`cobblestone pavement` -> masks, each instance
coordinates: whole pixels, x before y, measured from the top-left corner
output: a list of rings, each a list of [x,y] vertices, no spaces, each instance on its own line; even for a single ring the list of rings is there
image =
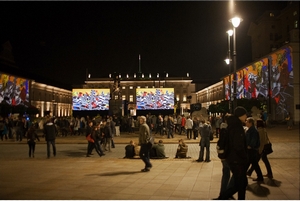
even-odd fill
[[[89,158],[85,157],[87,143],[83,136],[57,137],[57,156],[46,160],[46,146],[43,138],[37,144],[34,158],[28,158],[28,148],[25,142],[17,142],[10,140],[0,142],[0,159],[1,163],[0,176],[0,199],[11,199],[15,200],[36,199],[66,200],[70,199],[119,200],[204,200],[215,198],[219,195],[222,166],[216,154],[215,145],[216,139],[211,144],[211,163],[198,163],[193,160],[198,159],[199,149],[199,140],[186,140],[189,146],[188,154],[191,159],[174,159],[178,139],[184,137],[178,135],[173,139],[164,139],[165,143],[166,153],[169,158],[161,160],[151,160],[153,167],[150,172],[145,173],[139,172],[143,167],[143,162],[139,159],[123,159],[125,145],[131,139],[136,139],[137,135],[122,133],[120,137],[115,137],[116,148],[101,158],[95,154]],[[259,185],[249,177],[246,198],[253,200],[299,200],[299,128],[289,131],[283,126],[278,126],[268,129],[269,138],[273,144],[273,153],[268,156],[273,169],[274,179],[265,178],[264,183]],[[260,161],[262,172],[267,173],[264,164]],[[255,172],[251,177],[255,178]],[[156,139],[160,139],[159,135]]]

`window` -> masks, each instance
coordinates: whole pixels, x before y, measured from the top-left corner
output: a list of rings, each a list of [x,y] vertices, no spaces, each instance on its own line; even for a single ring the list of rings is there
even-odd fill
[[[133,89],[133,86],[128,87],[131,89]]]
[[[187,100],[187,99],[186,95],[183,95],[183,102],[186,102]]]
[[[294,11],[293,14],[293,16],[296,16],[297,15],[297,11]]]
[[[129,98],[129,102],[133,102],[133,95],[130,95]]]
[[[140,86],[137,86],[137,88],[140,88]]]
[[[271,12],[269,13],[270,17],[274,17],[274,13]]]
[[[298,26],[298,21],[296,20],[294,24],[294,28],[296,28],[297,30]]]
[[[179,101],[180,99],[179,100],[179,95],[176,95],[176,100]]]
[[[114,99],[117,100],[118,99],[118,95],[115,95]]]
[[[126,89],[126,87],[124,86],[122,86],[122,89]]]
[[[126,100],[126,96],[124,95],[122,95],[122,100]]]
[[[148,88],[148,86],[145,86],[145,88]]]

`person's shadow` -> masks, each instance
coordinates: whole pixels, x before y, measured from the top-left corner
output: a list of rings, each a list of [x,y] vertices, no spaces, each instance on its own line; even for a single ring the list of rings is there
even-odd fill
[[[254,183],[247,186],[247,190],[260,197],[267,197],[270,193],[270,191],[267,187],[261,186],[265,184],[269,186],[274,186],[279,187],[281,184],[281,182],[273,179],[266,179],[265,178],[264,183]]]
[[[141,171],[120,171],[116,172],[109,172],[97,174],[89,174],[86,176],[96,176],[94,175],[99,176],[110,176],[125,175],[129,175],[133,174],[142,173]]]

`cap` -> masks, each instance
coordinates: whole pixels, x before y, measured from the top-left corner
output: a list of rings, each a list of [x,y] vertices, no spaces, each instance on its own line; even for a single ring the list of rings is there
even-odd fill
[[[238,117],[240,117],[246,114],[247,112],[245,108],[240,106],[236,107],[236,109],[234,111],[234,115]]]

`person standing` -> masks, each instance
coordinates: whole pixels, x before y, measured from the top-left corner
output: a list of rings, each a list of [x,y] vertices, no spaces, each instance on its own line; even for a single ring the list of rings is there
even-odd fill
[[[163,135],[163,131],[162,133],[163,129],[163,120],[162,115],[158,115],[157,121],[157,125],[155,134],[157,134],[159,131],[160,135]]]
[[[194,138],[192,139],[196,140],[198,138],[199,128],[199,124],[200,122],[198,118],[196,117],[194,117],[193,124],[193,130]]]
[[[186,122],[185,126],[187,131],[186,133],[187,135],[187,139],[190,139],[188,140],[192,139],[193,131],[192,133],[193,127],[193,122],[190,116],[188,116]]]
[[[204,122],[206,121],[202,121],[203,124],[201,128],[200,133],[201,139],[199,144],[200,146],[200,150],[199,157],[197,161],[198,162],[203,162],[204,152],[204,148],[206,148],[206,153],[205,162],[210,162],[210,134],[212,131],[211,125],[207,123]]]
[[[27,143],[29,147],[29,157],[31,157],[31,154],[34,159],[34,154],[35,150],[36,140],[40,141],[40,140],[36,132],[35,131],[33,124],[28,130],[27,133]]]
[[[107,151],[111,152],[111,143],[113,135],[112,132],[110,124],[111,126],[111,122],[109,121],[104,122],[106,121],[103,122],[104,126],[104,129],[103,129],[105,140],[104,150]]]
[[[222,118],[219,116],[217,116],[215,120],[216,135],[216,138],[218,138],[220,133],[220,126],[222,122]]]
[[[229,166],[233,176],[234,180],[234,185],[228,188],[219,196],[218,200],[227,200],[231,197],[238,191],[238,200],[245,200],[246,192],[246,187],[248,184],[247,176],[246,175],[248,164],[247,148],[245,132],[243,126],[246,120],[247,116],[247,112],[245,108],[239,106],[235,108],[233,116],[228,117],[227,121],[228,125],[227,129],[228,133],[228,153],[226,157],[226,160]]]
[[[171,135],[172,138],[174,138],[173,134],[174,126],[173,117],[170,115],[167,122],[168,137],[169,139]]]
[[[150,162],[150,152],[151,148],[148,144],[148,143],[150,140],[150,131],[149,127],[146,122],[146,118],[145,116],[141,116],[139,119],[140,123],[139,132],[139,145],[141,146],[140,153],[139,152],[140,157],[145,164],[145,168],[140,171],[144,172],[148,172],[152,168],[152,164]]]
[[[177,128],[179,135],[181,135],[181,128],[182,118],[180,114],[177,116],[177,126],[175,127],[177,127],[175,130],[175,133]]]
[[[248,165],[247,170],[251,163],[257,175],[257,178],[252,181],[263,182],[263,176],[260,167],[258,163],[259,149],[260,145],[260,141],[259,134],[254,125],[254,119],[252,118],[247,118],[246,125],[248,129],[247,128],[246,135],[246,139],[248,152],[248,156],[250,164]]]
[[[182,131],[186,132],[185,128],[186,124],[186,119],[184,115],[182,115],[181,120],[181,126],[179,135],[181,135]]]
[[[49,160],[50,156],[50,145],[52,145],[53,153],[54,158],[56,155],[56,147],[55,143],[56,133],[56,129],[54,124],[51,118],[49,116],[44,126],[44,131],[45,139],[47,142],[47,157]]]
[[[23,135],[24,129],[24,123],[21,116],[19,116],[19,117],[16,124],[16,141],[22,141],[23,136],[24,134]]]

